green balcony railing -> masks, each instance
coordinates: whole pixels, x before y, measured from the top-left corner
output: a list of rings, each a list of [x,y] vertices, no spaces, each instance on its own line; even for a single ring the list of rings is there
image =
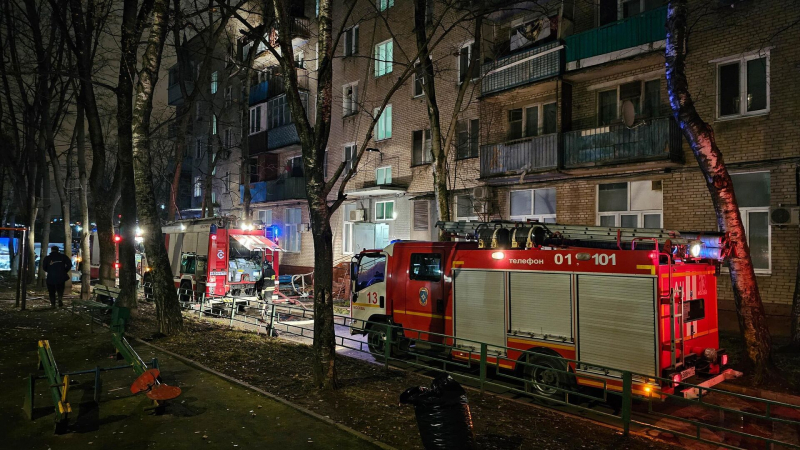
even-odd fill
[[[682,135],[679,127],[671,118],[658,118],[656,119],[647,119],[631,128],[618,124],[563,133],[564,166],[568,168],[605,165],[656,160],[666,160],[677,162],[682,161]]]
[[[482,65],[481,70],[481,95],[491,94],[536,81],[559,75],[562,69],[562,50],[558,41],[522,50]]]
[[[663,6],[628,18],[580,33],[565,37],[566,55],[566,62],[571,62],[659,41],[666,39],[666,30],[665,26],[667,15],[667,7]]]

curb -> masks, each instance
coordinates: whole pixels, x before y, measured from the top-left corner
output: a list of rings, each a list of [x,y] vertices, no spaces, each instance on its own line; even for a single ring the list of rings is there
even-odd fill
[[[393,447],[377,440],[354,429],[330,419],[308,409],[256,387],[250,384],[214,370],[198,362],[182,356],[145,341],[139,338],[134,338],[137,342],[143,344],[156,350],[162,352],[191,366],[212,374],[243,387],[259,393],[269,398],[299,411],[314,418],[334,426],[339,429],[355,436],[376,446],[385,450],[398,450]]]
[[[715,387],[720,390],[727,391],[732,393],[755,397],[800,407],[800,396],[793,395],[755,388],[736,385],[723,385],[721,384]]]

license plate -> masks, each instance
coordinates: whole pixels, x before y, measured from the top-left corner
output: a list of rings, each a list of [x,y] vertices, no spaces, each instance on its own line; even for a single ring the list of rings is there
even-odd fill
[[[685,380],[694,376],[695,376],[695,367],[691,367],[681,371],[681,380]]]

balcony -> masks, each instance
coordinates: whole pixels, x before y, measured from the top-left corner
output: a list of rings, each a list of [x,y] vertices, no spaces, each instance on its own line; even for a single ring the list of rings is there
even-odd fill
[[[267,100],[268,93],[269,81],[264,81],[262,82],[250,87],[249,96],[249,105],[253,105]]]
[[[250,156],[256,156],[260,154],[264,153],[268,151],[268,131],[262,131],[257,133],[248,135],[248,148]]]
[[[268,139],[267,146],[268,150],[278,149],[286,146],[301,143],[294,123],[289,124],[269,129],[267,133]]]
[[[168,104],[171,106],[177,106],[183,104],[183,99],[180,86],[180,83],[176,83],[168,86]],[[189,81],[185,82],[187,93],[190,94],[192,93],[194,83]]]
[[[250,87],[249,105],[253,105],[281,95],[285,94],[285,90],[284,77],[276,70],[266,72],[266,80]],[[309,91],[309,79],[308,70],[303,68],[296,68],[298,88],[305,91]]]
[[[481,70],[482,81],[481,86],[481,94],[486,95],[495,93],[540,80],[559,75],[562,70],[562,45],[558,42],[553,42],[543,45],[525,49],[482,65]]]
[[[630,128],[620,124],[563,133],[564,167],[571,168],[597,166],[636,162],[657,161],[681,162],[683,157],[682,148],[682,136],[679,126],[670,118],[646,119],[641,125]]]
[[[617,58],[628,57],[653,50],[653,43],[666,40],[666,31],[667,7],[663,6],[634,16],[593,29],[566,37],[565,39],[567,70],[572,70],[606,62]],[[628,50],[615,58],[611,53]],[[596,58],[601,55],[607,55],[607,58]]]
[[[251,203],[258,203],[273,202],[287,200],[298,200],[306,198],[305,181],[305,177],[286,177],[275,180],[258,182],[249,184],[251,195]],[[240,197],[243,198],[244,194],[244,186],[240,186]]]
[[[292,39],[297,38],[306,39],[310,38],[311,34],[311,23],[309,19],[305,17],[294,17],[290,24],[290,32]]]
[[[547,135],[525,138],[498,144],[493,144],[481,146],[480,155],[480,174],[482,178],[508,174],[524,170],[532,172],[551,170],[558,167],[558,134],[549,134]]]

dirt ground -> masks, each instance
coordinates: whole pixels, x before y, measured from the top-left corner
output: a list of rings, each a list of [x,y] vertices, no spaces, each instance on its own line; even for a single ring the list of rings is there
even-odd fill
[[[14,311],[13,302],[4,295],[0,302],[0,342],[4,343],[0,357],[0,376],[4,388],[0,396],[0,449],[99,449],[134,450],[168,448],[175,449],[218,448],[263,449],[267,448],[372,449],[374,445],[324,422],[262,395],[190,366],[141,344],[131,343],[146,363],[157,357],[166,383],[182,387],[182,396],[168,404],[164,415],[155,415],[149,408],[152,404],[144,395],[133,396],[128,389],[135,376],[131,369],[103,372],[99,405],[93,401],[93,375],[76,376],[67,399],[73,409],[67,434],[54,435],[53,409],[45,380],[37,380],[34,403],[34,420],[28,420],[22,409],[27,374],[37,372],[37,339],[49,339],[59,369],[63,372],[125,364],[114,360],[109,330],[97,326],[90,333],[87,316],[74,316],[65,310],[52,310],[44,300],[30,300],[27,312]]]
[[[787,350],[788,344],[788,339],[773,338],[773,360],[774,366],[773,375],[763,382],[760,388],[795,395],[800,395],[800,352]],[[752,386],[752,374],[748,372],[742,357],[744,346],[740,335],[729,333],[720,333],[720,347],[727,350],[731,359],[731,366],[735,369],[743,372],[743,376],[730,382],[744,386]]]

